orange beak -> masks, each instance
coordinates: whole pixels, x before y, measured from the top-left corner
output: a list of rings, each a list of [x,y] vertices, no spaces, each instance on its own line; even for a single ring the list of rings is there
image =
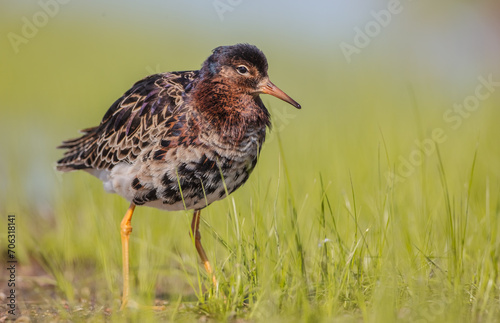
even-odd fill
[[[267,78],[266,77],[259,85],[258,90],[259,88],[258,93],[262,93],[269,94],[278,98],[292,105],[298,109],[301,109],[301,107],[299,103],[298,103],[276,86]]]

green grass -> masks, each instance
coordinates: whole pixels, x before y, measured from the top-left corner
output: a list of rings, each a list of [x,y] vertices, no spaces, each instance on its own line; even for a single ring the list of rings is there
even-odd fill
[[[130,310],[119,312],[122,281],[119,224],[128,206],[121,197],[105,194],[99,181],[84,173],[58,174],[52,168],[61,153],[53,149],[60,141],[76,134],[76,129],[96,124],[110,103],[126,89],[114,83],[104,92],[108,80],[78,79],[83,85],[71,89],[62,83],[53,89],[40,79],[44,94],[37,107],[33,98],[20,95],[18,87],[12,87],[13,95],[2,105],[5,121],[1,136],[2,160],[0,213],[4,224],[8,213],[16,214],[19,305],[24,314],[38,321],[66,320],[78,322],[123,321],[190,321],[207,318],[214,321],[339,322],[415,322],[497,321],[500,316],[499,266],[500,256],[500,154],[498,121],[500,97],[496,93],[455,130],[443,121],[442,113],[453,104],[444,92],[428,91],[426,79],[415,83],[415,94],[376,68],[353,70],[337,68],[341,80],[320,73],[316,83],[298,84],[284,63],[271,71],[272,80],[304,106],[299,112],[272,98],[264,97],[274,117],[274,126],[257,167],[247,184],[236,193],[202,211],[202,242],[214,267],[221,287],[214,291],[188,234],[192,212],[164,212],[138,206],[132,220],[131,251],[131,291],[133,299],[142,304],[165,304],[166,311]],[[424,141],[437,128],[442,128],[448,138],[397,180],[388,175],[392,169],[398,171],[416,148],[415,140]],[[0,232],[1,255],[5,255],[6,230]],[[57,58],[40,68],[52,69],[59,64]],[[307,67],[317,72],[324,67],[320,61]],[[83,70],[99,61],[85,63],[74,67]],[[62,116],[70,110],[72,119]],[[280,119],[285,110],[291,116]],[[127,85],[137,77],[127,77]],[[7,293],[3,280],[0,289]]]
[[[134,299],[143,304],[153,304],[156,299],[167,306],[165,312],[137,311],[118,312],[121,287],[121,250],[118,225],[128,205],[120,197],[104,194],[99,182],[86,174],[51,175],[59,179],[51,193],[50,207],[45,213],[23,200],[22,189],[9,188],[10,208],[1,211],[16,213],[18,222],[18,251],[23,267],[42,266],[36,273],[46,278],[27,276],[24,283],[32,290],[25,306],[36,314],[38,308],[51,308],[57,317],[77,321],[121,320],[126,315],[137,321],[173,319],[188,320],[204,316],[218,320],[237,318],[253,321],[265,321],[271,318],[281,321],[330,321],[332,317],[342,321],[495,321],[500,314],[498,280],[499,242],[499,178],[493,165],[497,165],[499,156],[487,120],[474,120],[489,137],[464,133],[460,139],[450,138],[402,183],[390,183],[384,175],[398,162],[392,148],[404,143],[411,135],[401,138],[358,132],[356,141],[333,142],[338,146],[329,151],[329,137],[305,135],[303,131],[314,131],[312,126],[289,125],[302,131],[299,137],[285,130],[265,147],[259,165],[248,184],[237,193],[203,211],[202,241],[215,268],[221,287],[215,291],[201,266],[189,235],[191,212],[170,213],[139,207],[132,221],[131,256],[132,293]],[[484,118],[493,118],[486,112]]]

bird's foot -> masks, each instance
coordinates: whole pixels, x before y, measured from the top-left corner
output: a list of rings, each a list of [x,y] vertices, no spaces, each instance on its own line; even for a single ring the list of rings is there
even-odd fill
[[[126,301],[122,301],[121,308],[120,306],[120,311],[124,311],[125,309],[142,310],[147,310],[162,311],[166,310],[166,307],[162,305],[158,306],[144,305],[140,304],[133,300],[128,300]]]

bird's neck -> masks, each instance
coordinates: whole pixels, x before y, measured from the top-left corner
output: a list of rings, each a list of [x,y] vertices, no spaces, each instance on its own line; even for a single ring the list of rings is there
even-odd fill
[[[217,132],[225,141],[232,142],[236,144],[240,143],[251,133],[258,133],[261,141],[263,141],[265,136],[266,127],[270,127],[270,116],[259,96],[245,93],[234,86],[215,79],[216,80],[202,80],[194,86],[192,95],[193,105],[197,110],[201,118],[201,125],[205,130]]]

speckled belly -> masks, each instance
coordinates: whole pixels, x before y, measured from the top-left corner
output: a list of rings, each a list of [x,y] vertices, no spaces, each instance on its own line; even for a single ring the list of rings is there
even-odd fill
[[[248,145],[245,150],[228,150],[185,147],[169,151],[164,160],[152,162],[137,162],[133,164],[118,164],[108,175],[108,181],[104,180],[104,184],[108,191],[117,193],[137,205],[144,205],[166,210],[201,209],[233,192],[246,182],[257,161],[258,152],[257,145]]]

